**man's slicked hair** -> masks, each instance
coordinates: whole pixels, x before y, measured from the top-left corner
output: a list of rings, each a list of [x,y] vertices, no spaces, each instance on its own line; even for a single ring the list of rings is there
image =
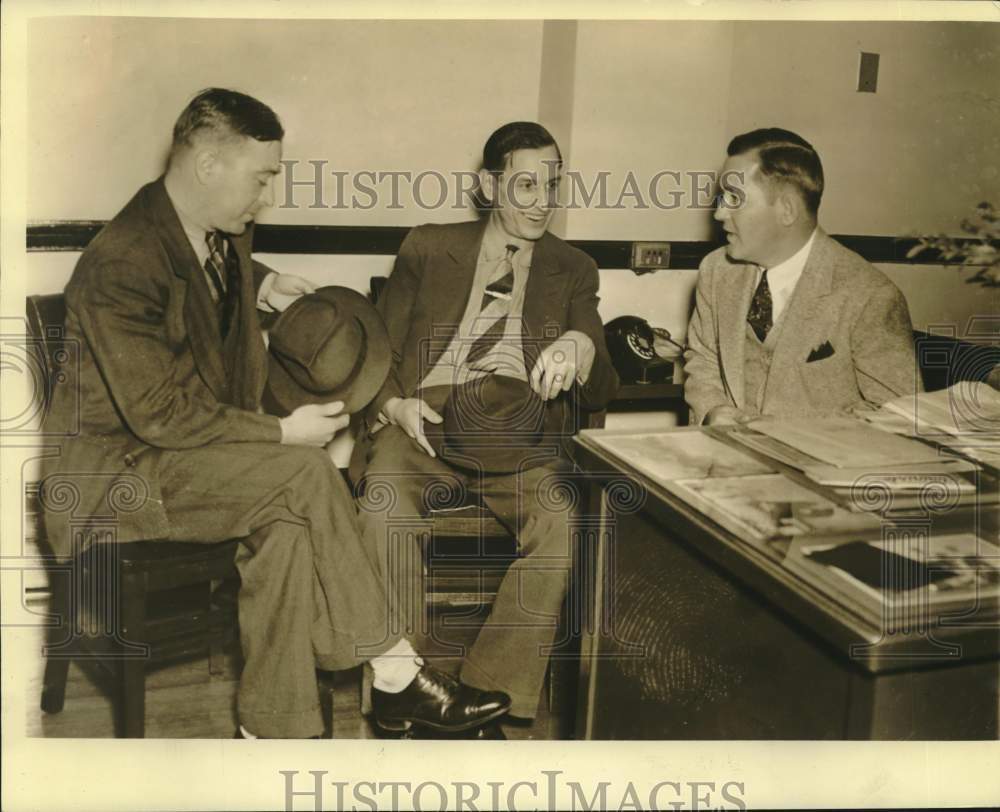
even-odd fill
[[[796,133],[780,128],[773,127],[754,130],[737,136],[728,144],[727,155],[734,156],[755,153],[761,174],[771,182],[790,184],[801,194],[807,209],[813,216],[817,214],[824,188],[824,176],[821,161],[813,146]]]
[[[528,149],[539,149],[554,145],[561,165],[562,159],[561,152],[554,138],[545,127],[535,122],[518,121],[506,124],[494,131],[485,144],[483,151],[483,169],[493,173],[502,173],[506,166],[510,155],[517,150]]]
[[[196,134],[206,132],[221,140],[236,137],[248,137],[262,142],[281,141],[284,135],[284,130],[278,117],[269,106],[250,96],[236,91],[219,88],[209,88],[199,92],[188,104],[178,118],[174,126],[171,153],[191,145]]]

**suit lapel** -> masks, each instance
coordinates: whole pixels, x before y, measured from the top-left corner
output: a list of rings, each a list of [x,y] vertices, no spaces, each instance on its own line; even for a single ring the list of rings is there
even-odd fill
[[[745,406],[744,388],[744,367],[746,332],[746,318],[756,283],[756,265],[742,263],[731,263],[727,261],[727,265],[716,279],[717,288],[722,287],[719,292],[718,325],[720,364],[726,382],[738,409]]]
[[[430,315],[430,328],[426,334],[434,337],[429,346],[426,368],[432,368],[454,338],[465,312],[471,293],[487,218],[480,221],[469,223],[455,233],[445,248],[447,266],[442,274],[435,276],[436,290],[430,291],[428,299],[437,304],[435,312]]]
[[[829,238],[820,231],[816,236],[802,273],[784,312],[779,336],[774,350],[763,401],[765,411],[767,411],[767,399],[769,391],[785,391],[780,382],[785,375],[798,375],[796,363],[805,359],[816,342],[818,332],[823,331],[828,323],[826,298],[832,290],[832,268],[827,256],[829,248]]]
[[[204,274],[166,190],[162,178],[152,185],[150,193],[150,209],[157,227],[157,233],[167,255],[174,274],[186,283],[183,315],[189,338],[189,346],[203,380],[220,401],[228,402],[228,389],[222,353],[222,345],[215,309]]]
[[[566,299],[561,294],[561,287],[565,281],[566,269],[560,265],[552,249],[553,236],[546,232],[534,245],[526,286],[522,314],[523,325],[522,342],[526,371],[530,373],[541,347],[550,343],[555,336],[545,335],[546,327],[556,325],[561,333],[563,329],[562,319],[548,314],[546,310],[556,303],[561,303]]]

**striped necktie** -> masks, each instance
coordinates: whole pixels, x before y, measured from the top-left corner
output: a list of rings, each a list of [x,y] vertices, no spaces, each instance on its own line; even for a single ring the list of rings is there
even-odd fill
[[[205,262],[205,270],[215,290],[217,312],[219,319],[220,333],[224,339],[228,334],[239,298],[239,280],[238,261],[233,250],[226,251],[226,237],[218,231],[206,234],[206,243],[209,249],[209,254]]]
[[[514,282],[513,256],[519,248],[515,245],[507,244],[504,256],[493,273],[495,279],[486,286],[481,306],[481,313],[495,302],[499,302],[501,313],[494,323],[475,341],[470,349],[466,359],[466,364],[472,364],[486,356],[505,334]]]

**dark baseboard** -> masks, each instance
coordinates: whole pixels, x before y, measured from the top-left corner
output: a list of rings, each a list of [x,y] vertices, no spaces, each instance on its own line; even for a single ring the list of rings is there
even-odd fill
[[[256,252],[286,254],[361,255],[396,255],[409,227],[369,226],[264,225],[256,226],[254,248]],[[82,251],[104,225],[105,221],[57,221],[29,224],[26,233],[26,243],[28,251]],[[949,264],[930,251],[908,260],[905,255],[916,243],[916,239],[885,236],[853,235],[832,235],[841,243],[873,263]],[[600,268],[629,268],[632,251],[632,240],[570,240],[569,242],[591,256]],[[671,241],[670,269],[695,270],[703,257],[720,244],[712,241]]]

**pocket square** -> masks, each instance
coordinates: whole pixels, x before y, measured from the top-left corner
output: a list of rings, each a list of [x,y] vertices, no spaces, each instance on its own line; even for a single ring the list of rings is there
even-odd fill
[[[807,363],[809,363],[825,359],[834,355],[835,351],[829,341],[825,341],[811,351],[807,359]]]

